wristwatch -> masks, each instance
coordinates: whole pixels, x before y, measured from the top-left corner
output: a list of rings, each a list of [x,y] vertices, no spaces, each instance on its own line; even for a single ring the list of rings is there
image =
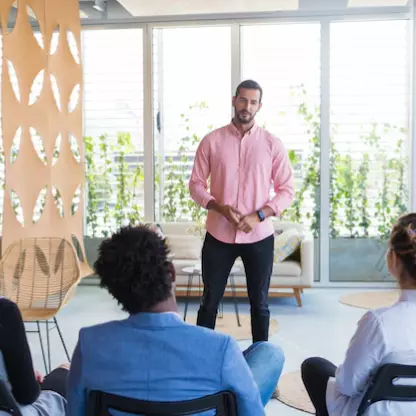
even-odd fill
[[[259,217],[260,222],[263,222],[265,219],[265,215],[263,211],[262,210],[258,210],[257,213],[258,219]]]

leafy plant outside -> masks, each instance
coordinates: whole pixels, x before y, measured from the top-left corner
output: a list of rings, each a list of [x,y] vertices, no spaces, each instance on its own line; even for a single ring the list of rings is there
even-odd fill
[[[407,159],[405,145],[406,130],[397,126],[373,124],[366,131],[364,127],[360,137],[364,150],[359,156],[353,154],[352,149],[341,151],[335,139],[337,134],[337,126],[332,126],[330,149],[330,237],[367,238],[375,238],[386,239],[395,220],[407,210],[408,193],[406,185]],[[297,181],[294,203],[282,215],[282,220],[296,222],[308,225],[315,237],[319,237],[320,223],[320,145],[320,107],[307,105],[307,91],[302,86],[293,90],[293,96],[297,106],[297,114],[309,138],[307,149],[288,149],[288,153]],[[190,220],[197,224],[203,224],[206,216],[206,211],[193,202],[189,195],[188,186],[189,177],[195,151],[202,137],[191,131],[192,112],[197,111],[204,112],[207,108],[206,103],[202,102],[189,107],[189,114],[181,114],[187,134],[181,139],[176,153],[158,162],[162,164],[164,177],[163,202],[160,208],[163,222],[174,222],[184,220]],[[124,221],[138,222],[141,218],[136,189],[143,184],[143,172],[141,163],[136,163],[136,167],[132,174],[125,159],[133,152],[129,133],[120,133],[118,137],[117,150],[111,149],[102,135],[100,149],[102,157],[106,162],[100,172],[105,177],[117,177],[117,203],[113,210],[117,225]],[[92,195],[102,195],[111,192],[108,179],[100,182],[100,187],[92,185]],[[90,222],[98,221],[89,211],[87,218],[90,233],[98,228]],[[95,178],[90,165],[87,169],[86,181],[90,189],[89,182]],[[107,225],[111,210],[107,207],[104,213]],[[108,155],[115,151],[117,155],[116,161],[111,161]],[[385,147],[386,137],[391,138],[393,146]],[[110,172],[113,164],[117,167],[117,174]],[[87,206],[93,209],[96,205],[88,201]],[[160,185],[159,175],[156,175],[156,185]],[[380,176],[374,175],[375,171],[381,172]],[[214,127],[207,125],[207,132]]]

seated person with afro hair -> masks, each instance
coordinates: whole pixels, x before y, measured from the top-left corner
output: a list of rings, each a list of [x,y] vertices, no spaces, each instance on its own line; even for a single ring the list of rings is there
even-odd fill
[[[272,395],[282,370],[284,359],[282,351],[268,342],[261,342],[251,345],[243,354],[234,339],[227,335],[205,328],[188,324],[179,316],[175,296],[175,274],[173,266],[169,259],[169,250],[163,237],[147,226],[127,227],[121,229],[101,244],[95,270],[101,281],[101,286],[107,289],[129,315],[126,320],[114,321],[81,329],[71,365],[68,389],[68,416],[85,415],[89,391],[98,390],[136,399],[152,401],[176,401],[191,400],[226,390],[233,392],[236,398],[239,416],[254,416],[264,415],[264,407]]]

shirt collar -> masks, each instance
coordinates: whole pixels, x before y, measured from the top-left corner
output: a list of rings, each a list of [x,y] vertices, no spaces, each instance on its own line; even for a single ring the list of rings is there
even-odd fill
[[[411,290],[412,289],[405,289],[407,290],[402,290],[401,293],[399,300],[400,301],[405,301],[416,302],[416,291],[415,289]]]
[[[184,324],[183,320],[179,314],[175,312],[151,313],[144,312],[131,315],[126,319],[126,322],[135,326],[142,327],[172,327],[179,326]]]
[[[229,125],[229,129],[232,133],[240,138],[241,138],[241,134],[234,124],[232,120]],[[244,137],[253,135],[258,129],[258,124],[255,122],[251,129],[244,135]]]

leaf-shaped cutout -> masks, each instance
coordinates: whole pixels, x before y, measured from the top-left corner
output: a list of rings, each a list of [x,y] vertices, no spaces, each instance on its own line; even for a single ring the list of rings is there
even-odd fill
[[[46,167],[47,165],[47,157],[42,138],[34,128],[30,127],[30,134],[34,148],[39,158]]]
[[[81,245],[78,239],[75,235],[72,235],[72,242],[77,255],[80,262],[84,262],[85,261],[82,250]]]
[[[45,275],[48,276],[49,276],[49,265],[46,257],[41,248],[37,245],[35,247],[35,253],[36,259],[40,268]]]
[[[64,217],[64,206],[62,198],[58,189],[54,186],[52,186],[52,193],[55,204],[61,217]]]
[[[35,77],[31,87],[29,99],[29,105],[33,105],[39,98],[41,94],[42,89],[44,80],[44,70],[42,69]]]
[[[33,218],[33,223],[37,223],[39,220],[44,210],[46,199],[47,191],[48,187],[46,185],[40,192],[37,199],[35,203],[32,220]]]
[[[73,57],[75,62],[78,64],[80,64],[80,59],[79,52],[76,39],[73,33],[69,30],[67,30],[67,40],[69,49]]]
[[[81,162],[81,158],[80,151],[77,140],[76,139],[72,134],[69,134],[69,140],[70,148],[75,159],[78,164],[82,163]]]
[[[50,78],[52,90],[56,105],[59,111],[61,111],[61,100],[58,86],[57,81],[54,75],[52,74],[50,74]]]
[[[11,33],[13,30],[16,24],[18,7],[18,2],[19,1],[15,0],[12,5],[10,11],[7,22],[9,23],[6,26],[6,33]]]
[[[35,23],[38,27],[39,26],[39,22],[37,17],[34,11],[31,6],[27,5],[26,6],[26,10],[29,18],[29,22],[31,23]],[[44,49],[44,45],[42,33],[40,32],[35,32],[34,35],[37,42],[42,49]]]
[[[68,107],[68,112],[71,113],[74,111],[78,104],[80,95],[80,86],[78,83],[73,89],[71,93],[69,102]]]
[[[9,77],[11,84],[17,100],[20,102],[21,98],[20,97],[20,91],[19,84],[16,71],[14,66],[12,62],[8,59],[7,62]]]
[[[10,190],[10,194],[12,206],[14,212],[19,223],[23,226],[24,226],[24,222],[23,209],[21,204],[20,199],[14,190]]]
[[[81,183],[77,188],[74,194],[71,205],[71,215],[75,215],[79,207],[81,194]]]
[[[36,40],[41,49],[44,49],[43,34],[41,32],[38,32],[34,33],[35,40]],[[28,5],[27,7],[29,7]]]
[[[4,149],[0,141],[0,182],[3,181],[4,177],[4,170],[5,158],[5,154]],[[0,185],[0,189],[4,189],[4,184],[2,185]],[[0,133],[1,131],[1,121],[0,123]],[[1,219],[1,215],[0,217]]]
[[[66,240],[62,239],[58,247],[57,254],[56,254],[54,270],[54,274],[56,274],[59,269],[63,264],[64,257],[65,251],[65,241]]]
[[[54,148],[53,152],[52,161],[52,165],[53,167],[56,163],[60,155],[61,149],[62,138],[61,134],[59,134],[56,139]]]
[[[21,139],[22,129],[23,128],[19,127],[16,132],[13,140],[10,152],[10,162],[12,165],[15,161],[18,155],[20,147]]]
[[[55,30],[52,34],[49,54],[52,55],[57,51],[59,45],[60,33],[60,26],[58,25]]]

